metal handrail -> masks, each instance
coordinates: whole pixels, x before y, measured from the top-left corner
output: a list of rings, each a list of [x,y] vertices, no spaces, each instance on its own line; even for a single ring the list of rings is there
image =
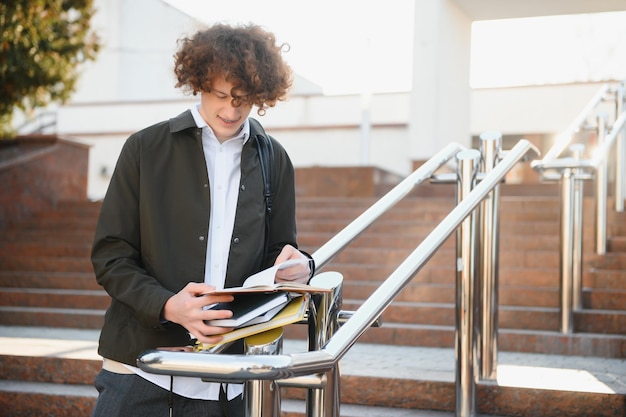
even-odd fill
[[[624,211],[626,172],[624,153],[626,146],[626,139],[623,134],[626,126],[626,112],[624,108],[624,93],[625,87],[623,83],[614,87],[604,84],[574,121],[559,138],[543,159],[531,162],[531,166],[543,175],[543,179],[559,181],[561,185],[560,230],[560,328],[563,333],[573,333],[574,310],[582,308],[582,237],[583,180],[591,179],[595,180],[595,252],[599,255],[605,255],[607,246],[607,193],[609,157],[614,149],[615,187],[615,211]],[[615,106],[615,120],[607,133],[607,113],[597,112],[595,126],[598,145],[590,157],[583,159],[584,144],[574,144],[569,146],[571,156],[557,158],[571,141],[574,134],[602,101],[609,101],[605,96],[612,92]]]
[[[626,112],[623,112],[612,125],[610,132],[603,142],[594,154],[590,161],[590,165],[596,169],[603,163],[610,153],[613,146],[617,138],[620,134],[622,129],[626,126]]]
[[[333,259],[338,254],[378,218],[413,190],[415,186],[430,179],[439,168],[453,157],[460,150],[465,149],[462,145],[455,143],[450,143],[397,185],[385,195],[333,237],[312,255],[316,263],[316,269],[319,271]]]
[[[276,380],[332,370],[357,340],[377,319],[399,293],[465,219],[520,160],[529,153],[538,153],[535,147],[526,140],[521,140],[482,180],[433,230],[420,244],[355,312],[351,319],[338,329],[325,346],[320,350],[286,355],[211,355],[209,362],[204,354],[153,350],[146,351],[137,359],[138,366],[145,371],[160,374],[201,377],[207,380],[226,382],[239,382],[249,380]],[[336,242],[337,251],[341,249],[345,237]],[[321,263],[327,262],[326,258],[320,258]],[[377,215],[377,209],[370,214]],[[432,167],[427,167],[423,169],[427,171]],[[346,236],[353,234],[345,232]]]
[[[558,158],[570,143],[573,136],[580,128],[584,126],[586,120],[598,104],[602,102],[605,96],[610,90],[610,84],[604,84],[572,122],[562,133],[557,136],[554,144],[544,156],[541,161],[536,162],[537,165],[541,165]]]
[[[598,169],[610,153],[613,146],[622,129],[626,126],[626,112],[623,112],[613,124],[609,133],[602,144],[597,149],[592,158],[586,160],[582,160],[569,157],[558,159],[549,159],[545,158],[541,160],[532,161],[532,167],[538,170],[550,170],[552,169],[561,170],[569,168],[574,169],[590,170],[594,171]]]

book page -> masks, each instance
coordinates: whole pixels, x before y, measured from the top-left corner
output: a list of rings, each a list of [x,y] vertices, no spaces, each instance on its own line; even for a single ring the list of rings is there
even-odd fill
[[[298,259],[294,259],[288,260],[284,262],[273,266],[248,277],[244,282],[242,286],[244,288],[248,288],[258,286],[274,287],[275,277],[278,270],[286,269],[292,267],[296,265],[308,263],[310,261],[306,258],[300,258]]]
[[[210,291],[210,293],[217,294],[231,294],[253,292],[269,292],[282,291],[296,293],[319,293],[330,292],[332,289],[314,287],[303,283],[287,281],[275,283],[275,279],[277,271],[309,262],[308,258],[298,259],[292,259],[273,266],[248,277],[241,287],[231,287],[218,290]]]

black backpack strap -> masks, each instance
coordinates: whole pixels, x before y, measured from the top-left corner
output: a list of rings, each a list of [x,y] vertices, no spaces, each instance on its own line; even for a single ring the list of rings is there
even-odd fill
[[[272,197],[273,197],[271,168],[274,157],[274,152],[271,139],[265,132],[262,126],[257,120],[250,118],[250,123],[254,125],[256,131],[263,132],[260,134],[255,134],[254,139],[256,143],[261,168],[264,187],[263,191],[266,209],[265,222],[265,240],[263,256],[264,262],[268,252],[270,228],[270,217],[272,209]]]

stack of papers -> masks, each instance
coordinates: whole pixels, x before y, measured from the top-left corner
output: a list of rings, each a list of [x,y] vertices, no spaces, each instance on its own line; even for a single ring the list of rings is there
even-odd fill
[[[204,344],[200,343],[193,348],[197,350],[202,350],[243,338],[255,334],[300,321],[304,318],[308,305],[309,293],[328,293],[331,289],[314,287],[309,285],[296,282],[275,282],[277,271],[308,262],[308,259],[294,259],[278,264],[251,276],[239,287],[211,291],[211,294],[232,294],[234,298],[233,302],[216,304],[207,308],[214,309],[226,309],[233,312],[233,316],[228,319],[219,319],[207,321],[208,325],[234,328],[233,330],[222,335],[224,340],[214,344]]]
[[[305,294],[292,299],[270,320],[263,323],[254,324],[240,327],[222,335],[223,339],[219,342],[214,344],[198,343],[193,347],[194,351],[200,351],[208,349],[215,346],[227,343],[269,330],[295,323],[304,319],[307,310],[309,295]]]
[[[219,310],[230,310],[233,314],[232,318],[224,319],[218,319],[206,321],[206,324],[213,326],[228,327],[236,328],[266,322],[273,318],[288,302],[290,298],[288,293],[284,292],[260,293],[253,292],[251,293],[238,293],[234,295],[234,300],[230,302],[219,303],[212,306],[208,309]]]

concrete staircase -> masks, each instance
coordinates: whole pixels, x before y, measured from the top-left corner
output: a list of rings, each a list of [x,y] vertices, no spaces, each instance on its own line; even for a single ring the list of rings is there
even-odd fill
[[[0,403],[10,416],[53,415],[58,416],[88,416],[96,398],[92,383],[101,363],[95,354],[96,338],[110,299],[95,282],[89,256],[99,205],[91,202],[67,202],[3,232],[0,238],[0,324],[9,334],[2,338],[7,345],[0,356]],[[609,217],[610,254],[600,257],[593,254],[593,228],[590,202],[586,202],[584,226],[584,310],[575,313],[575,333],[567,336],[558,332],[559,317],[558,197],[505,196],[502,200],[499,280],[499,351],[512,361],[510,366],[524,366],[516,358],[544,358],[546,363],[575,358],[581,368],[600,361],[615,369],[623,364],[626,356],[626,214],[613,212]],[[373,415],[394,415],[391,411],[418,416],[424,410],[438,410],[449,415],[454,409],[454,346],[455,250],[452,236],[383,314],[383,327],[369,329],[357,343],[361,358],[374,357],[366,367],[355,357],[353,366],[342,372],[342,404],[376,407]],[[344,309],[356,309],[453,207],[453,198],[413,196],[395,206],[325,268],[344,274]],[[626,383],[615,377],[609,391],[559,388],[538,388],[531,384],[516,387],[486,382],[478,384],[477,411],[485,415],[520,416],[623,416],[626,412]],[[367,198],[302,198],[298,202],[299,243],[311,254],[376,200]],[[406,375],[411,363],[435,352],[445,358],[446,370],[439,374],[416,369]],[[37,344],[37,337],[20,338],[24,328],[41,333],[57,329],[63,335],[46,338],[39,350],[26,345]],[[402,359],[384,373],[377,366],[395,348]],[[290,326],[286,332],[288,340],[298,343],[305,339],[303,326]],[[284,389],[283,399],[299,404],[304,395],[300,390]],[[302,416],[300,405],[283,411],[284,416]],[[354,415],[367,415],[365,409],[357,408]],[[436,355],[429,365],[443,359]]]

